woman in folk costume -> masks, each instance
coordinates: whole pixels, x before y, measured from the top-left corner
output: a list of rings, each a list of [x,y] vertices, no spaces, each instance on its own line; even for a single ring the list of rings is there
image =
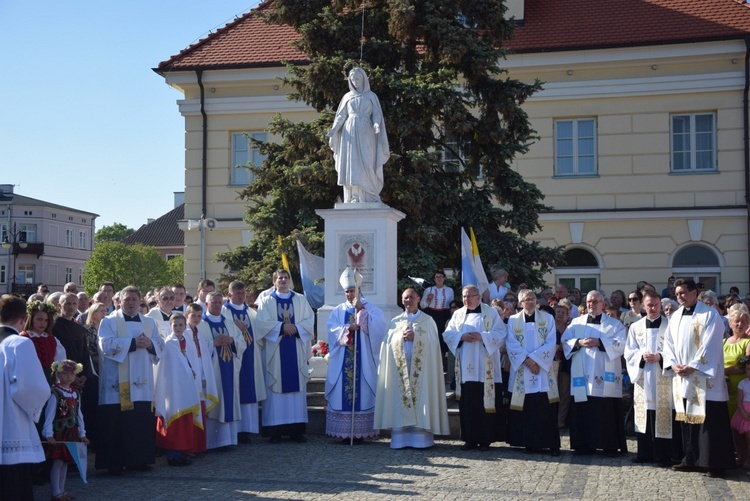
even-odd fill
[[[327,321],[329,354],[325,393],[328,404],[326,418],[326,434],[340,439],[347,444],[352,437],[355,443],[360,443],[366,438],[375,438],[379,432],[373,428],[380,350],[386,326],[382,312],[377,307],[358,295],[362,277],[357,271],[347,266],[340,278],[340,283],[345,292],[346,301],[333,309]]]
[[[20,335],[29,338],[34,344],[40,362],[45,372],[45,377],[50,378],[52,362],[66,359],[66,353],[64,348],[58,339],[51,334],[51,330],[54,318],[57,311],[55,307],[47,303],[39,301],[33,301],[27,305],[27,311],[28,315],[24,328]]]
[[[407,447],[426,448],[434,446],[434,435],[448,435],[451,431],[449,426],[440,348],[436,324],[432,318],[418,309],[420,297],[414,289],[408,288],[401,294],[405,311],[392,320],[381,348],[380,363],[374,422],[375,429],[391,429],[391,448],[396,449]]]
[[[524,310],[509,318],[506,345],[511,364],[509,383],[509,390],[512,395],[508,423],[508,444],[525,447],[527,452],[532,453],[547,448],[553,456],[560,456],[560,439],[557,420],[559,396],[556,378],[552,369],[556,346],[556,334],[554,318],[548,313],[539,310],[536,306],[537,301],[534,292],[527,289],[519,292],[518,296]]]
[[[463,288],[462,298],[465,306],[455,311],[443,335],[448,347],[456,358],[455,364],[456,398],[459,402],[461,429],[461,437],[464,442],[463,450],[475,449],[488,450],[492,442],[505,440],[506,426],[506,417],[502,403],[503,399],[501,365],[501,350],[505,345],[506,327],[495,308],[481,302],[481,297],[476,286],[470,285]]]
[[[362,68],[356,67],[349,72],[347,80],[350,91],[344,95],[338,107],[332,127],[328,133],[330,137],[329,144],[333,152],[339,185],[344,187],[344,203],[373,202],[380,202],[379,195],[383,187],[383,164],[390,158],[390,153],[382,110],[376,94],[371,91],[368,76]]]
[[[185,336],[186,318],[180,312],[171,315],[170,322],[171,332],[165,340],[164,352],[159,363],[155,369],[155,395],[154,399],[157,416],[157,427],[156,446],[166,450],[167,459],[169,466],[185,466],[192,463],[186,455],[205,451],[205,435],[203,417],[201,413],[201,368],[192,336]]]
[[[46,406],[42,434],[47,440],[47,446],[48,458],[53,460],[50,472],[50,480],[52,488],[52,501],[68,501],[74,497],[65,491],[65,483],[67,475],[68,463],[74,462],[65,442],[82,442],[88,445],[89,441],[86,437],[86,432],[80,405],[79,392],[71,387],[77,374],[83,370],[82,365],[70,360],[63,360],[53,362],[51,369],[55,382],[51,388],[51,395]]]

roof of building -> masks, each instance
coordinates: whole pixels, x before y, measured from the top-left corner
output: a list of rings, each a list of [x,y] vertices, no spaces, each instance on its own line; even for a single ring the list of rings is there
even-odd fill
[[[94,218],[99,216],[98,214],[48,202],[41,200],[13,193],[0,192],[0,204],[5,204],[9,203],[18,205],[43,207],[47,208],[74,212],[87,215]]]
[[[526,0],[523,24],[516,29],[515,38],[508,45],[513,51],[526,53],[699,42],[742,38],[750,34],[750,11],[747,0],[568,0],[562,1]],[[278,66],[282,60],[295,63],[307,62],[306,55],[291,45],[299,37],[290,26],[267,25],[253,13],[265,9],[263,5],[256,11],[248,12],[200,41],[160,64],[156,70],[160,73],[201,69],[225,69]]]
[[[165,247],[184,246],[184,232],[178,228],[178,221],[184,219],[184,210],[185,204],[181,204],[172,210],[151,222],[143,225],[131,235],[122,240],[125,245],[141,244],[156,247]]]

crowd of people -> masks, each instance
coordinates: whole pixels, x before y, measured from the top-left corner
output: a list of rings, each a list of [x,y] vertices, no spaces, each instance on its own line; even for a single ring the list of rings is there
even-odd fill
[[[334,308],[317,336],[329,349],[326,382],[326,434],[348,444],[362,443],[389,429],[391,448],[434,446],[435,436],[450,435],[445,389],[456,391],[463,449],[485,451],[499,441],[533,454],[561,455],[560,429],[569,428],[572,454],[627,454],[626,432],[629,416],[639,445],[633,461],[723,477],[729,469],[750,468],[750,375],[749,296],[742,298],[735,291],[722,297],[690,280],[670,280],[662,292],[642,281],[630,293],[569,290],[562,284],[535,292],[523,284],[513,289],[504,270],[492,269],[493,281],[483,295],[476,286],[463,287],[458,301],[441,270],[434,275],[434,285],[423,290],[407,288],[400,297],[405,312],[390,320],[359,291],[356,269],[342,273],[343,302]],[[0,366],[4,367],[1,407],[0,498],[31,499],[35,474],[49,477],[53,500],[72,500],[64,485],[70,454],[63,444],[83,441],[95,455],[95,466],[114,475],[151,469],[157,455],[164,453],[170,466],[186,466],[207,450],[226,450],[261,434],[272,442],[306,442],[308,363],[315,338],[315,314],[303,295],[293,292],[288,271],[275,271],[272,287],[254,297],[240,281],[231,282],[224,296],[210,279],[199,282],[194,300],[181,283],[144,292],[131,285],[116,293],[113,283],[103,283],[91,298],[69,283],[57,294],[43,285],[27,300],[9,294],[0,298]],[[632,403],[623,399],[623,386],[632,387]]]

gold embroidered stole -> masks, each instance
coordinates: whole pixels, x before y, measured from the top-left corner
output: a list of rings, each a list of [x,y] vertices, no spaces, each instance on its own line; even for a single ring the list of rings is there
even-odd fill
[[[425,332],[419,321],[411,322],[414,335],[412,350],[411,365],[408,363],[404,346],[406,342],[403,338],[403,334],[408,330],[410,322],[406,319],[398,322],[390,342],[394,356],[396,368],[399,374],[399,382],[401,393],[402,405],[406,408],[412,410],[416,409],[418,393],[421,382],[420,376],[424,362],[424,345],[423,338]]]
[[[660,371],[656,371],[656,407],[655,414],[656,420],[654,434],[656,438],[672,438],[672,381],[670,377],[662,375]],[[647,399],[645,385],[645,365],[638,380],[634,382],[634,416],[635,430],[640,433],[646,433],[647,427]],[[662,353],[665,336],[668,329],[667,319],[663,318],[662,323],[657,333],[656,352]],[[643,330],[636,331],[636,339],[639,346],[645,346],[648,341],[646,329],[643,321]]]
[[[708,377],[695,372],[686,378],[675,375],[675,381],[673,381],[673,400],[676,412],[675,421],[683,421],[689,424],[703,424],[706,416],[706,394],[708,387]],[[708,312],[699,313],[695,312],[690,320],[691,324],[688,333],[690,337],[688,345],[688,360],[692,360],[705,340],[704,336],[708,317]],[[686,406],[681,395],[682,380],[686,381],[687,385]],[[679,323],[677,324],[678,336],[681,335]],[[686,317],[680,317],[681,321]]]
[[[483,395],[483,400],[484,408],[486,413],[495,413],[495,396],[494,371],[494,362],[491,356],[485,351],[485,359],[483,379],[484,388]],[[456,383],[455,397],[458,402],[461,397],[461,386],[462,378],[460,350],[456,350],[454,372]],[[482,324],[485,331],[489,331],[492,327],[492,318],[487,305],[480,303],[482,312]],[[467,307],[464,306],[455,313],[458,327],[462,331],[467,315]]]
[[[121,411],[129,411],[134,409],[134,405],[131,398],[130,365],[129,354],[124,361],[118,364],[118,374],[119,388]],[[118,338],[131,338],[123,314],[119,311],[116,315],[116,322]],[[150,331],[145,335],[150,339],[152,334],[151,330],[143,320],[143,316],[138,314],[141,319],[141,324],[145,331]]]
[[[524,364],[522,363],[516,373],[514,385],[512,391],[512,395],[510,409],[515,410],[522,411],[525,398],[525,389]],[[537,309],[534,318],[538,341],[539,346],[544,345],[550,332],[548,323],[545,316]],[[519,342],[521,346],[525,348],[525,333],[526,327],[525,322],[524,311],[516,315],[512,318],[513,326],[512,333]],[[559,393],[554,369],[547,372],[549,390],[547,391],[549,403],[554,403],[559,402]]]

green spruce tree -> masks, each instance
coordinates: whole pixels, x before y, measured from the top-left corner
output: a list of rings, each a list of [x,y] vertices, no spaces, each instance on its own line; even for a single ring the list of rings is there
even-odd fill
[[[285,83],[293,89],[290,98],[304,102],[319,112],[318,118],[308,123],[294,123],[277,115],[268,130],[283,139],[280,144],[262,143],[261,152],[269,155],[263,165],[252,167],[257,179],[241,193],[249,203],[246,219],[255,234],[250,245],[220,256],[230,269],[258,288],[266,286],[282,252],[295,256],[294,241],[299,238],[312,253],[323,254],[323,223],[314,210],[332,207],[342,196],[326,134],[333,121],[333,112],[347,89],[345,71],[360,64],[368,73],[372,90],[378,95],[386,120],[391,157],[384,167],[385,186],[381,194],[382,202],[407,214],[398,227],[398,277],[415,276],[431,277],[435,268],[460,268],[460,228],[473,226],[485,267],[497,263],[509,271],[512,283],[541,284],[542,275],[561,260],[560,249],[546,248],[527,238],[539,229],[538,214],[544,209],[542,193],[510,167],[515,156],[525,153],[536,136],[521,105],[541,86],[539,82],[528,84],[509,78],[499,64],[507,53],[505,44],[513,35],[514,22],[504,19],[504,2],[497,0],[368,0],[363,11],[361,2],[329,0],[271,0],[257,12],[269,22],[293,26],[300,35],[298,46],[311,60],[307,66],[290,66]],[[279,247],[278,234],[284,238]]]

